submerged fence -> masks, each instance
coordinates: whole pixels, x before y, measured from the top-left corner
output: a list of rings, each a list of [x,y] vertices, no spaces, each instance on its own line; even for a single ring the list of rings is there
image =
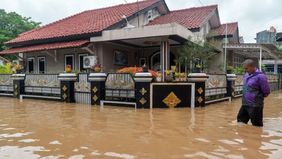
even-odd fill
[[[206,101],[210,101],[218,99],[224,98],[226,97],[227,89],[227,84],[226,75],[224,74],[216,74],[212,75],[207,75],[210,77],[206,80],[205,85],[206,89],[205,93]]]
[[[12,96],[13,92],[13,80],[11,79],[11,75],[7,74],[0,74],[0,93],[4,95],[5,94],[11,94]]]
[[[106,84],[106,89],[105,87],[106,93],[106,99],[109,100],[128,101],[133,101],[135,97],[135,83],[131,74],[123,73],[110,73],[107,75]]]
[[[147,86],[142,83],[135,81],[137,79],[130,74],[118,73],[109,73],[104,76],[104,78],[98,77],[97,79],[103,79],[103,86],[95,85],[92,86],[91,79],[89,82],[89,74],[83,73],[77,75],[77,79],[73,80],[73,89],[67,84],[59,80],[58,74],[27,74],[21,79],[22,83],[15,82],[20,79],[14,79],[9,75],[0,74],[0,95],[7,95],[21,98],[23,96],[34,98],[60,99],[63,101],[67,101],[63,99],[72,98],[70,94],[73,94],[73,101],[77,103],[89,104],[93,104],[93,100],[96,106],[99,104],[100,100],[114,101],[121,102],[141,103],[145,105],[152,101],[153,96],[151,96],[150,87],[153,83],[150,81]],[[243,75],[237,75],[236,79],[230,83],[225,74],[210,74],[208,79],[204,83],[205,86],[199,89],[195,89],[194,93],[202,94],[203,91],[205,104],[242,96],[243,90]],[[161,102],[172,104],[178,103],[185,100],[180,100],[176,95],[180,90],[179,86],[182,83],[176,82],[173,87],[171,86],[171,94]],[[272,91],[282,89],[282,75],[267,74],[269,84]],[[203,101],[203,99],[196,96],[194,100]],[[171,81],[168,85],[174,85]],[[182,82],[185,85],[190,82]],[[21,87],[19,91],[19,83]],[[201,89],[205,87],[205,90]],[[165,87],[168,87],[164,84]]]

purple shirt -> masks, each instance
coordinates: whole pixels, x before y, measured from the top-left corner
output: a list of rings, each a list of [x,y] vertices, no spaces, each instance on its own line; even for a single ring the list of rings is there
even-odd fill
[[[243,92],[243,96],[242,101],[243,99],[243,105],[252,106],[263,106],[264,97],[268,96],[270,93],[270,89],[266,75],[261,72],[262,71],[256,70],[256,72],[250,75],[247,73],[245,74],[243,79],[244,85]]]

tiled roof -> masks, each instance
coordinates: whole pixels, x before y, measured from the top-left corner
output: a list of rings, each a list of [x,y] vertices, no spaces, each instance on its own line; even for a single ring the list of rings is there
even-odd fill
[[[89,43],[89,40],[80,40],[78,41],[63,42],[55,43],[51,43],[38,45],[22,47],[18,48],[13,48],[1,51],[0,54],[9,54],[22,53],[27,52],[40,51],[56,49],[70,48],[75,47],[81,46],[85,44]]]
[[[173,23],[175,22],[180,24],[189,29],[192,29],[201,27],[201,26],[211,13],[217,9],[217,5],[210,5],[212,6],[196,7],[187,9],[171,11],[170,13],[163,16],[161,16],[157,18],[148,24],[149,25],[165,24],[169,23]]]
[[[139,8],[137,3],[122,4],[120,5],[104,8],[86,11],[63,19],[47,25],[21,34],[16,38],[8,42],[8,44],[21,42],[46,39],[50,39],[60,37],[64,37],[76,35],[92,34],[103,31],[105,29],[117,23],[122,20],[122,16],[124,15],[128,17],[134,14],[140,10],[144,9],[160,1],[161,0],[147,0],[139,2]]]
[[[226,24],[227,26],[227,35],[235,35],[233,34],[237,31],[238,27],[238,23],[236,22],[232,23],[221,24],[221,26],[212,30],[214,31],[212,32],[216,32],[214,33],[221,36],[226,34]]]

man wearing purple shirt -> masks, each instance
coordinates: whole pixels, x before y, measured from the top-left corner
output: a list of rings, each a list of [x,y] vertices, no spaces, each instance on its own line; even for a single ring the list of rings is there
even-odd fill
[[[248,59],[243,63],[246,73],[244,76],[243,81],[244,84],[243,89],[242,105],[237,117],[237,121],[240,122],[247,124],[250,119],[252,124],[252,125],[260,127],[264,126],[263,125],[263,116],[264,98],[268,96],[270,93],[270,89],[267,78],[264,73],[258,70],[254,61],[250,59]]]

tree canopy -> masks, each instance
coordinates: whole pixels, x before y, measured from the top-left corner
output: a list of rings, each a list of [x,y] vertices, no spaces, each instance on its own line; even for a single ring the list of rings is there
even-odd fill
[[[30,17],[24,17],[14,12],[11,12],[9,13],[2,9],[0,9],[0,51],[6,49],[6,47],[4,43],[16,37],[21,33],[28,31],[37,27],[39,27],[39,26],[41,23],[33,21],[32,21]]]

